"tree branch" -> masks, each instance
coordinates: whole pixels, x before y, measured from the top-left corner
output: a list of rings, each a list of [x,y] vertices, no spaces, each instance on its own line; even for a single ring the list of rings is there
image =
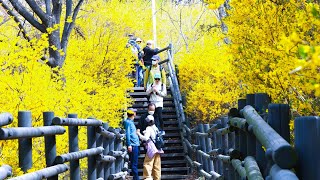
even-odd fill
[[[71,16],[72,10],[72,0],[66,0],[66,13],[64,27],[62,38],[62,42],[66,41],[68,37],[67,38],[67,34],[70,24],[70,22],[68,22],[68,18]]]
[[[203,15],[206,11],[206,10],[205,8],[203,12],[202,10],[202,12],[199,17],[198,17],[196,22],[192,27],[193,30],[195,27],[201,19]]]
[[[178,29],[178,26],[177,28],[174,21],[178,21],[176,20],[171,17],[169,12],[163,9],[160,9],[163,11],[167,14],[171,22],[174,27],[178,32],[182,38],[184,42],[184,44],[186,45],[187,51],[188,49],[187,39],[186,41],[185,36],[183,33],[181,27],[182,29],[181,24],[181,11],[180,14],[180,18],[178,23],[180,27],[180,29]]]
[[[54,17],[55,21],[55,23],[60,23],[61,12],[62,10],[62,4],[60,0],[52,0],[53,10],[52,8],[52,13]]]
[[[50,0],[45,0],[46,10],[46,14],[50,16],[52,12],[51,11],[51,7]]]
[[[32,14],[27,11],[19,1],[15,0],[9,0],[12,5],[17,12],[22,16],[33,26],[43,33],[47,32],[46,31],[46,30],[45,26],[37,21],[32,15]]]
[[[31,8],[41,20],[42,22],[42,24],[47,23],[47,22],[49,18],[45,13],[37,4],[34,0],[26,0],[26,1]]]
[[[4,24],[10,20],[10,18],[6,17],[8,18],[6,18],[2,20],[4,21],[0,22],[0,26]]]
[[[75,21],[78,13],[83,2],[83,0],[79,0],[78,3],[75,8],[73,12],[72,21],[69,26],[67,30],[63,32],[63,36],[61,44],[63,45],[61,46],[64,50],[65,54],[66,52],[66,48],[68,43],[68,39],[75,24]]]
[[[17,22],[18,26],[20,29],[23,35],[23,37],[29,41],[31,40],[29,36],[28,37],[27,32],[23,25],[23,22],[18,18],[18,14],[12,10],[10,8],[5,2],[2,1],[4,0],[0,0],[0,2],[1,6],[5,9],[10,16],[13,16],[15,22]]]

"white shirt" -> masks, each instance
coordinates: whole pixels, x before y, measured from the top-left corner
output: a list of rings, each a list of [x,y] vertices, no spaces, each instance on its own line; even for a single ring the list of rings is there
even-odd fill
[[[141,140],[146,141],[151,137],[152,140],[154,141],[156,137],[156,132],[159,131],[157,127],[154,125],[150,126],[147,126],[146,130],[144,131],[144,135],[139,134],[139,136]]]
[[[155,104],[156,108],[159,107],[163,107],[163,97],[167,95],[167,92],[165,84],[163,84],[163,88],[160,81],[159,84],[157,84],[153,83],[152,85],[154,85],[158,91],[160,93],[156,94],[157,93],[153,92],[153,87],[152,89],[151,83],[148,87],[146,92],[148,93],[146,94],[150,94],[150,102]]]

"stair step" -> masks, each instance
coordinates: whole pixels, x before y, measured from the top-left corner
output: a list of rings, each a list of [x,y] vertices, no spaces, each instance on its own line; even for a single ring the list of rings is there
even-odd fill
[[[178,175],[180,174],[174,175],[175,174],[171,175],[161,175],[161,180],[170,180],[175,179],[173,180],[178,179],[183,179],[184,180],[189,178],[191,176],[187,175]],[[143,176],[139,176],[140,179],[143,179]]]
[[[181,130],[177,127],[164,127],[164,131],[179,131]]]
[[[165,139],[171,137],[180,137],[180,133],[166,133],[164,136]]]
[[[148,102],[148,100],[145,96],[144,98],[134,98],[134,101],[137,102]],[[171,97],[165,97],[164,96],[163,101],[173,101],[173,98]]]
[[[173,165],[184,164],[188,163],[184,160],[161,160],[161,165]],[[143,162],[144,161],[139,161],[139,165],[140,163],[142,166]]]
[[[162,115],[162,119],[177,119],[177,116],[175,115]],[[142,116],[137,116],[136,115],[135,120],[139,120],[141,117]]]
[[[141,92],[142,91],[143,92],[144,91],[144,87],[132,87],[134,88],[129,88],[131,89],[135,92]],[[167,90],[170,90],[169,86],[168,88],[167,86]]]
[[[185,153],[165,153],[160,155],[162,156],[160,157],[180,157],[178,156],[183,157],[185,156]],[[139,158],[144,158],[145,156],[145,154],[141,154],[140,153]]]
[[[161,168],[161,172],[168,172],[183,171],[188,171],[189,169],[189,167],[176,167],[172,168]],[[138,169],[138,172],[143,172],[143,169]]]
[[[162,110],[162,113],[163,115],[168,114],[173,114],[174,113],[175,115],[176,111],[175,109],[168,109],[166,108]],[[147,110],[137,110],[137,115],[141,115],[147,113]]]
[[[134,98],[138,98],[139,97],[143,98],[147,96],[147,93],[145,92],[130,92],[129,95]],[[167,94],[170,95],[170,91],[167,91]]]
[[[169,151],[175,150],[178,151],[182,151],[183,149],[183,147],[181,146],[167,146],[163,148],[163,151],[166,151],[164,152]],[[145,149],[142,147],[140,147],[140,151],[143,151]]]
[[[134,104],[130,107],[135,108],[147,108],[148,104],[146,103],[142,104]],[[163,103],[163,107],[174,107],[176,106],[172,103]]]
[[[178,125],[178,121],[176,120],[173,120],[169,121],[163,121],[164,125]]]
[[[167,125],[178,125],[178,123],[175,119],[175,121],[163,121],[164,126]],[[134,125],[137,126],[138,122],[139,121],[135,119]],[[166,131],[166,130],[165,129],[165,131]]]
[[[168,140],[164,140],[165,144],[176,144],[181,143],[181,142],[180,138],[179,140],[174,140],[170,139]]]

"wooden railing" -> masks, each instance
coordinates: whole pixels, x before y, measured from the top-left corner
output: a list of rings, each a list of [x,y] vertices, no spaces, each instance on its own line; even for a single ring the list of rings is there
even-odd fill
[[[0,140],[4,140],[19,139],[19,167],[25,172],[33,167],[32,155],[32,138],[37,137],[44,137],[45,148],[46,168],[42,169],[16,177],[11,178],[17,180],[27,180],[25,179],[39,180],[46,178],[50,180],[58,179],[58,175],[70,170],[70,179],[76,180],[83,179],[80,175],[80,170],[79,159],[88,158],[87,179],[91,180],[102,179],[117,179],[124,178],[128,173],[128,162],[129,158],[126,149],[123,145],[124,132],[120,129],[114,129],[108,126],[108,124],[94,118],[82,119],[77,118],[77,114],[69,114],[67,118],[55,117],[53,112],[43,112],[44,127],[31,127],[31,111],[19,111],[18,116],[18,127],[13,127],[7,128],[1,127],[13,123],[13,118],[11,114],[7,113],[0,114]],[[56,135],[64,134],[66,130],[64,126],[68,126],[69,153],[57,155],[56,150]],[[87,149],[79,151],[79,147],[78,132],[79,126],[87,126]],[[12,176],[12,169],[9,165],[0,166],[0,179],[4,179]],[[66,162],[70,162],[70,166],[67,165]]]
[[[301,117],[295,119],[294,146],[290,145],[290,135],[289,122],[291,118],[290,113],[289,105],[283,104],[269,104],[270,100],[267,94],[261,93],[247,95],[247,99],[240,99],[238,102],[238,109],[234,108],[230,109],[228,116],[219,118],[215,120],[210,124],[198,124],[192,128],[186,124],[182,126],[183,140],[187,146],[186,157],[192,169],[196,171],[199,176],[203,176],[207,179],[250,179],[254,180],[261,179],[275,179],[280,180],[288,179],[292,180],[299,179],[320,179],[320,174],[317,168],[320,162],[320,156],[318,152],[320,149],[320,142],[316,140],[320,138],[320,118],[315,116]]]

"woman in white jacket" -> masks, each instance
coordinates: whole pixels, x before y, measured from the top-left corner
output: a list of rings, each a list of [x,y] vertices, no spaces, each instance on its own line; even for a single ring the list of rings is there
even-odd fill
[[[157,73],[157,74],[154,75],[154,83],[150,84],[148,87],[146,92],[150,95],[150,100],[149,98],[150,103],[154,103],[156,107],[154,116],[156,125],[160,130],[164,130],[163,127],[162,113],[163,105],[163,99],[167,94],[166,85],[161,82],[161,75]]]
[[[148,115],[146,119],[145,119],[148,124],[145,131],[143,136],[138,130],[137,133],[141,140],[146,141],[146,145],[147,153],[146,153],[144,161],[143,174],[144,179],[149,180],[160,180],[161,178],[161,159],[160,154],[164,153],[162,149],[158,150],[155,146],[154,144],[156,137],[156,133],[160,132],[159,131],[157,127],[155,126],[154,122],[154,118],[152,115]]]

